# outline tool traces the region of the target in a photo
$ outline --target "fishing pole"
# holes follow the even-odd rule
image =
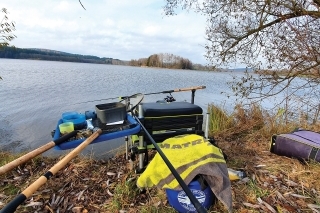
[[[204,89],[207,87],[205,86],[197,86],[193,87],[185,88],[180,88],[171,90],[167,90],[158,92],[146,93],[141,95],[148,95],[159,94],[163,94],[176,92],[191,91],[189,90],[194,91],[200,89]],[[133,94],[135,95],[127,96],[123,96],[110,98],[102,99],[93,100],[71,104],[73,105],[85,103],[100,101],[105,100],[121,99],[120,100],[126,99],[135,98],[137,94]],[[140,94],[142,93],[137,93]]]
[[[205,86],[198,86],[194,87],[184,88],[169,90],[159,92],[147,93],[143,95],[161,94],[169,93],[178,92],[189,91],[191,90],[204,89],[207,87]]]
[[[126,99],[135,98],[139,96],[137,95],[143,95],[142,93],[138,93],[130,96],[122,96],[110,98],[103,99],[89,100],[91,101],[79,102],[71,105],[73,105],[85,103],[94,102],[98,101],[107,100],[120,99],[120,101],[122,101]]]
[[[178,173],[165,155],[149,133],[139,119],[134,115],[135,120],[138,122],[143,130],[154,146],[157,151],[172,173],[182,188],[189,198],[192,203],[196,209],[198,213],[207,213],[207,212],[203,206],[200,203],[191,191]]]
[[[96,138],[102,133],[102,129],[96,129],[96,131],[89,137],[71,152],[62,159],[52,167],[43,175],[34,182],[28,187],[20,194],[17,196],[11,201],[3,208],[0,211],[0,213],[11,213],[15,212],[15,211],[19,205],[23,203],[28,197],[32,196],[33,193],[43,185],[44,185],[49,178],[55,175],[58,171],[64,167],[87,146]]]
[[[75,130],[55,140],[51,141],[48,143],[28,153],[8,163],[0,167],[0,175],[1,175],[9,171],[26,162],[31,159],[48,150],[55,146],[60,144],[75,136],[76,135],[78,131]]]

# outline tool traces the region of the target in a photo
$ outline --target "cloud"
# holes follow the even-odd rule
[[[9,11],[9,19],[16,21],[16,35],[19,37],[11,43],[18,47],[30,48],[30,47],[51,49],[80,54],[86,54],[95,55],[101,57],[107,57],[118,58],[124,60],[143,58],[156,53],[170,53],[190,59],[193,63],[206,63],[204,56],[205,34],[205,18],[199,14],[183,12],[175,16],[170,17],[164,16],[162,9],[165,2],[161,0],[150,1],[146,0],[124,0],[118,1],[104,0],[97,0],[93,1],[85,0],[81,1],[86,10],[83,9],[77,0],[67,0],[63,1],[45,0],[47,1],[37,0],[27,1],[22,4],[20,0],[10,0],[3,4]]]

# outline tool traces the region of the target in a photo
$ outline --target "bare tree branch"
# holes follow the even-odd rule
[[[85,11],[86,9],[85,8],[81,2],[81,0],[79,0],[79,2],[83,8]]]
[[[0,23],[0,48],[3,47],[8,46],[10,41],[17,37],[13,34],[13,31],[15,31],[15,26],[14,22],[10,22],[7,16],[8,13],[6,8],[2,8],[1,11],[4,15]]]
[[[181,5],[181,9],[191,9],[204,15],[207,19],[206,35],[207,43],[205,47],[207,60],[214,66],[218,68],[222,66],[226,67],[230,64],[242,64],[256,71],[232,82],[232,88],[235,94],[245,98],[257,98],[262,99],[285,92],[287,89],[293,91],[287,93],[288,95],[305,94],[304,89],[309,91],[303,98],[310,100],[317,96],[320,85],[320,0],[227,0],[167,0],[164,8],[166,15],[174,15]]]

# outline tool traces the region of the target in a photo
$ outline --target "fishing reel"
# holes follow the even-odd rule
[[[171,92],[170,95],[163,99],[167,102],[173,102],[177,100],[172,96]]]
[[[170,92],[170,95],[169,95],[162,100],[159,100],[155,102],[157,103],[168,103],[176,101],[176,100],[171,94]]]

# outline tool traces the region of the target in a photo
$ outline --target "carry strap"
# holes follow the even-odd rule
[[[309,159],[315,160],[318,152],[319,150],[319,148],[312,147],[312,149],[309,155]]]

